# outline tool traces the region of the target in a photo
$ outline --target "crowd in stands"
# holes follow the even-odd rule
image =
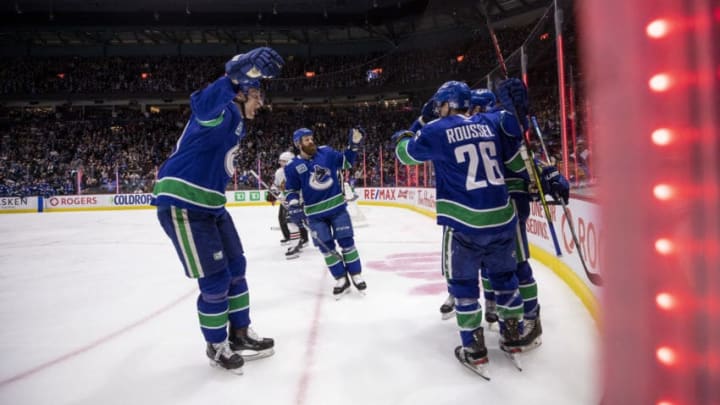
[[[0,110],[0,196],[17,196],[117,192],[130,193],[151,192],[157,169],[171,151],[190,113],[186,104],[151,112],[132,106],[114,108],[61,106],[53,109],[7,108]],[[424,99],[414,99],[407,102],[385,102],[342,106],[274,105],[262,111],[248,127],[248,136],[242,142],[236,165],[237,169],[228,189],[258,188],[257,182],[248,172],[255,169],[267,182],[277,167],[277,157],[282,151],[292,150],[291,133],[300,126],[314,129],[317,143],[341,149],[346,146],[348,128],[360,125],[366,129],[368,136],[364,151],[352,173],[358,185],[385,186],[416,184],[432,185],[432,172],[425,167],[415,173],[403,167],[396,169],[391,134],[408,126],[418,115]],[[0,96],[21,98],[27,95],[141,93],[162,94],[180,92],[186,95],[220,76],[226,57],[174,57],[47,58],[21,58],[0,60]],[[419,83],[464,79],[471,84],[483,83],[478,72],[489,72],[495,64],[493,50],[480,40],[433,49],[376,55],[321,57],[306,59],[289,56],[281,78],[267,83],[269,95],[311,90],[330,91],[395,85],[410,89]],[[552,157],[559,159],[557,94],[555,65],[551,62],[532,68],[529,80],[533,112],[543,126]],[[502,32],[505,43],[522,43],[528,32],[527,28]],[[366,70],[380,66],[384,72],[374,80],[367,82]],[[304,78],[305,71],[315,71],[316,77]],[[588,156],[590,151],[584,150],[582,157]]]
[[[6,110],[0,122],[0,196],[54,195],[83,193],[150,192],[158,167],[170,153],[189,115],[189,107],[183,106],[152,113],[142,112],[137,109],[68,108],[54,111],[26,111],[10,113]],[[276,169],[278,155],[285,150],[294,151],[291,140],[293,131],[300,127],[312,127],[317,142],[342,150],[346,145],[348,129],[359,125],[366,129],[368,135],[366,144],[351,174],[358,185],[378,186],[409,185],[414,179],[418,185],[432,184],[431,172],[420,169],[417,177],[403,167],[397,168],[390,136],[396,131],[407,127],[419,114],[419,108],[407,104],[379,103],[374,105],[336,106],[287,106],[264,110],[251,122],[236,159],[236,174],[229,185],[229,189],[258,188],[257,180],[248,173],[253,169],[268,182]],[[553,155],[558,156],[556,120],[542,121]]]
[[[60,57],[42,58],[37,57],[5,58],[0,61],[0,96],[31,96],[75,94],[102,95],[141,93],[148,94],[189,93],[206,85],[221,75],[228,55],[213,56]],[[267,84],[269,94],[296,94],[310,91],[331,92],[369,88],[401,88],[422,83],[439,83],[450,77],[468,80],[475,78],[482,72],[489,72],[495,64],[495,56],[488,39],[476,39],[446,44],[439,48],[420,49],[348,56],[323,56],[285,55],[286,63],[281,76]],[[500,32],[509,49],[514,49],[520,45],[527,34],[528,28]],[[367,70],[382,68],[382,72],[375,80],[368,80]],[[306,77],[306,72],[313,72],[314,77]]]
[[[97,111],[89,117],[87,111],[82,116],[74,111],[62,112],[35,112],[0,120],[0,196],[75,194],[79,188],[85,193],[103,193],[120,191],[126,193],[151,191],[157,168],[169,154],[189,115],[187,107],[143,115],[139,110]],[[257,182],[248,172],[254,169],[268,181],[277,167],[277,158],[281,152],[292,149],[292,131],[303,126],[313,128],[318,143],[327,144],[339,149],[346,147],[348,129],[360,124],[369,132],[365,160],[369,181],[379,182],[379,152],[384,151],[386,179],[395,178],[392,173],[394,161],[389,141],[390,135],[396,130],[408,125],[418,112],[404,106],[367,106],[335,108],[298,106],[293,108],[278,108],[273,111],[263,111],[249,127],[236,161],[237,174],[228,188],[257,188]]]

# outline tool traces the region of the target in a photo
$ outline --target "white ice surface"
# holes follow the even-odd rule
[[[596,405],[598,401],[599,333],[587,310],[560,279],[538,262],[532,262],[538,282],[544,333],[542,347],[521,356],[525,370],[519,373],[497,348],[497,331],[486,332],[492,381],[486,382],[457,363],[452,350],[460,343],[454,320],[441,321],[438,309],[446,296],[439,261],[441,229],[431,219],[404,209],[362,206],[370,226],[356,230],[356,241],[369,291],[366,297],[354,293],[337,302],[330,296],[333,282],[318,251],[307,247],[299,259],[285,260],[279,232],[271,230],[277,219],[276,207],[247,207],[230,209],[246,250],[253,326],[258,333],[276,339],[276,355],[246,364],[241,377],[209,367],[195,309],[196,283],[185,277],[172,245],[163,233],[153,210],[2,215],[0,224],[0,404],[88,404],[215,404],[318,404],[399,404]]]

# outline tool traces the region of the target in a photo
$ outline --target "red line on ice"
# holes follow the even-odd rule
[[[302,365],[303,369],[298,385],[295,403],[298,405],[302,405],[305,403],[311,375],[310,371],[313,365],[315,350],[317,343],[320,316],[323,303],[328,299],[321,292],[324,285],[325,276],[328,272],[323,270],[323,277],[320,278],[320,287],[316,295],[316,300],[310,329],[307,340],[304,361]]]

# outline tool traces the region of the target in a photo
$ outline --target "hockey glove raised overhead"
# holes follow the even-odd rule
[[[366,133],[364,129],[360,127],[356,127],[349,130],[349,137],[348,144],[349,148],[353,151],[358,151],[359,147],[363,144],[366,137]]]
[[[412,131],[406,130],[401,130],[397,131],[392,135],[391,140],[397,145],[401,140],[414,137],[415,135]]]
[[[236,55],[226,63],[225,68],[226,73],[235,85],[243,81],[252,80],[257,80],[261,78],[271,78],[275,77],[279,74],[284,63],[284,61],[278,53],[272,49],[267,47],[260,47],[243,54]]]
[[[421,117],[424,125],[437,118],[438,118],[438,114],[435,108],[435,102],[431,99],[424,104],[421,110]]]
[[[288,215],[292,223],[294,223],[300,227],[302,227],[304,222],[306,218],[303,207],[304,206],[297,201],[298,200],[294,200],[289,203],[288,208]]]
[[[504,109],[511,112],[516,115],[525,129],[528,128],[527,113],[528,115],[529,105],[527,89],[525,85],[520,79],[514,78],[510,78],[503,81],[498,85],[498,96]]]
[[[561,175],[555,166],[548,166],[543,168],[541,174],[541,185],[545,193],[552,195],[555,200],[562,198],[566,205],[569,201],[569,191],[570,187],[569,183],[565,177]]]

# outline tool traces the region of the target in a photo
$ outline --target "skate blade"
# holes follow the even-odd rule
[[[478,375],[487,381],[491,380],[488,368],[489,360],[487,360],[483,363],[478,365],[474,365],[470,364],[463,360],[463,359],[460,355],[460,351],[456,349],[455,354],[456,359],[466,368],[470,370],[474,373]]]
[[[365,287],[361,289],[360,288],[359,289],[357,285],[353,284],[353,286],[358,293],[362,296],[366,296],[367,286],[366,284]]]
[[[503,350],[506,357],[511,361],[518,371],[523,371],[523,367],[519,357],[518,354],[522,352],[519,350],[507,351]]]
[[[542,343],[541,337],[539,335],[531,344],[522,347],[521,350],[523,353],[526,352],[533,350],[539,347]]]
[[[338,294],[333,294],[334,297],[336,301],[338,301],[344,297],[346,295],[350,293],[350,288],[347,288],[342,292]]]
[[[499,324],[496,322],[488,322],[486,328],[489,331],[499,331],[499,327],[493,327],[496,326]]]
[[[286,259],[288,260],[292,260],[298,258],[299,258],[299,254],[294,254],[296,255],[286,255]]]
[[[491,379],[487,368],[487,364],[485,364],[481,366],[473,366],[469,364],[465,363],[463,363],[464,366],[487,381],[491,381]]]
[[[274,348],[270,348],[268,349],[259,351],[248,349],[244,349],[239,352],[240,356],[246,361],[252,361],[268,357],[274,355]]]
[[[441,313],[441,320],[447,320],[452,319],[455,315],[455,311],[450,311],[452,312],[445,313]]]
[[[217,362],[214,360],[210,359],[209,362],[210,366],[217,369],[224,371],[229,372],[236,375],[243,375],[243,370],[242,366],[235,369],[227,369],[223,367]]]
[[[512,347],[501,347],[501,350],[507,353],[518,354],[527,352],[535,349],[542,345],[542,341],[541,336],[538,336],[534,341],[529,344],[524,346]]]

